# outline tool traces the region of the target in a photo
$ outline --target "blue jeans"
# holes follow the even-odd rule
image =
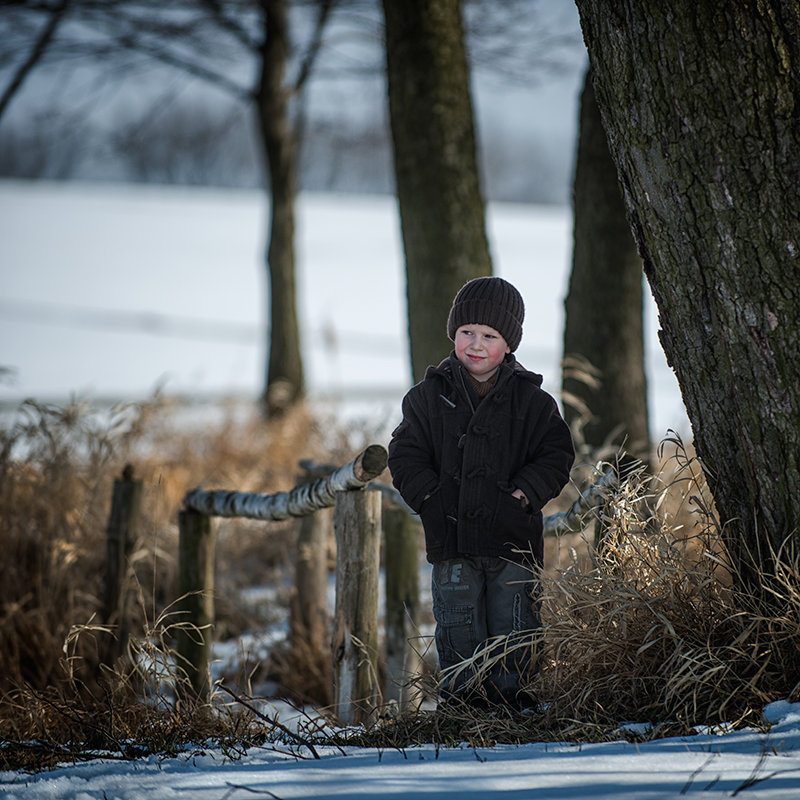
[[[493,637],[508,636],[507,644],[512,647],[516,638],[522,643],[528,638],[525,633],[541,626],[535,599],[535,593],[538,581],[530,569],[498,558],[471,556],[464,556],[434,564],[432,574],[433,611],[436,622],[435,640],[441,669],[445,669],[472,657],[476,650]],[[513,701],[533,666],[533,646],[516,647],[493,667],[484,688],[491,702]],[[473,670],[465,670],[445,681],[443,695],[459,694],[473,674]]]

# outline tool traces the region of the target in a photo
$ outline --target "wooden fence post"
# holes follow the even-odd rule
[[[186,672],[189,687],[179,684],[179,693],[187,701],[206,700],[210,690],[209,661],[212,629],[214,621],[214,540],[210,518],[207,514],[192,510],[182,510],[179,515],[179,565],[178,588],[179,596],[178,609],[181,613],[178,617],[177,651],[180,668]],[[190,687],[191,693],[185,690]]]
[[[111,665],[125,653],[131,623],[128,617],[129,571],[129,558],[138,536],[141,517],[142,481],[133,479],[133,467],[126,464],[121,478],[114,481],[112,505],[107,528],[107,550],[104,595],[104,624],[117,627],[117,637],[110,637],[104,660]]]
[[[378,703],[378,590],[381,519],[381,495],[378,490],[337,492],[334,521],[337,546],[336,604],[332,645],[335,712],[343,725],[364,724]]]
[[[306,686],[306,694],[325,705],[330,705],[332,693],[329,616],[326,610],[326,603],[328,584],[328,538],[333,526],[333,508],[324,508],[301,518],[301,522],[296,551],[294,588],[291,597],[289,626],[290,668],[301,669],[308,676],[310,684]],[[303,460],[300,464],[307,474],[298,477],[298,485],[303,485],[331,473],[336,468],[330,465],[315,465]]]
[[[386,508],[384,512],[385,550],[386,608],[385,612],[386,630],[387,700],[397,702],[401,710],[419,704],[422,698],[419,687],[408,682],[420,673],[422,660],[414,640],[418,637],[420,612],[419,581],[419,526],[404,508]]]
[[[327,626],[326,598],[328,583],[328,534],[331,527],[331,509],[323,509],[303,518],[298,539],[295,570],[295,586],[290,624],[291,636],[304,638],[313,654],[326,650],[329,642]]]

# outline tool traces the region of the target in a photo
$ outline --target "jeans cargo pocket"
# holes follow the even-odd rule
[[[471,657],[478,643],[475,640],[474,607],[470,606],[434,606],[434,615],[436,620],[435,639],[441,668],[445,668]]]

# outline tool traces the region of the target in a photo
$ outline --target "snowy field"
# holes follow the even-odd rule
[[[0,366],[14,369],[0,384],[0,401],[7,405],[26,397],[62,402],[71,395],[134,401],[150,396],[157,386],[169,393],[203,396],[235,395],[256,398],[263,383],[265,283],[263,260],[268,206],[264,193],[252,191],[98,184],[70,184],[0,181]],[[377,418],[399,414],[399,399],[411,383],[407,354],[405,290],[399,222],[395,199],[383,196],[303,195],[298,208],[298,299],[307,380],[312,397],[339,398],[341,408]],[[519,358],[528,367],[545,375],[544,388],[556,395],[559,389],[563,312],[570,268],[572,227],[570,210],[564,207],[491,204],[488,215],[488,232],[496,272],[518,286],[526,301],[527,312]],[[654,303],[648,298],[646,313],[647,362],[652,436],[658,441],[670,427],[686,435],[688,425],[676,381],[659,348]]]
[[[29,395],[44,400],[65,400],[72,392],[97,398],[142,399],[159,386],[172,393],[256,397],[262,382],[263,346],[265,197],[258,192],[101,185],[40,184],[0,181],[0,367],[15,368],[15,378],[0,384],[0,401],[10,405]],[[416,798],[420,800],[550,800],[744,797],[756,800],[800,799],[800,704],[776,703],[766,708],[764,729],[723,733],[716,731],[636,745],[622,741],[598,745],[541,744],[480,749],[421,747],[402,751],[323,747],[317,760],[306,750],[294,755],[256,748],[234,761],[212,748],[169,759],[153,758],[124,762],[102,758],[40,774],[0,773],[0,796],[30,800],[153,799],[237,800],[255,796],[293,800],[301,798]],[[393,414],[410,381],[406,355],[404,283],[397,211],[391,197],[302,196],[299,206],[299,300],[308,380],[313,397],[339,397],[342,408]],[[528,302],[520,360],[545,375],[545,389],[558,393],[560,345],[571,249],[571,222],[569,209],[495,204],[489,209],[489,235],[497,273],[517,284]],[[646,324],[652,434],[659,439],[669,427],[685,434],[688,429],[677,386],[658,348],[653,303],[648,301]]]
[[[351,798],[359,800],[449,800],[584,800],[658,800],[690,798],[701,800],[736,797],[751,800],[797,800],[800,796],[800,705],[780,702],[767,707],[766,714],[774,724],[769,732],[752,730],[720,735],[709,733],[693,737],[665,739],[643,744],[620,742],[588,745],[538,744],[474,749],[466,746],[450,749],[427,746],[398,751],[355,748],[318,748],[316,760],[308,750],[300,751],[302,758],[255,749],[234,762],[218,751],[207,750],[169,759],[152,758],[129,762],[102,760],[67,766],[39,775],[0,772],[0,795],[23,800],[178,800],[244,800],[255,797],[295,800],[311,798]]]

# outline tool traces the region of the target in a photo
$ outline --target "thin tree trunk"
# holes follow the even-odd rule
[[[579,142],[574,183],[574,249],[569,291],[565,304],[564,363],[563,385],[566,420],[572,425],[577,422],[586,443],[596,450],[605,444],[618,445],[624,442],[625,452],[648,463],[650,450],[642,320],[643,304],[643,272],[627,218],[614,163],[611,157],[588,70],[581,99]],[[580,376],[581,369],[590,373]]]
[[[800,192],[800,6],[793,0],[765,0],[755,3],[662,2],[655,0],[577,0],[595,79],[595,88],[647,276],[660,312],[662,344],[679,382],[694,434],[694,442],[747,586],[758,586],[758,570],[747,566],[751,554],[768,566],[787,538],[800,545]]]
[[[453,348],[446,335],[446,319],[455,294],[468,279],[493,273],[485,231],[484,207],[477,163],[473,114],[464,42],[460,0],[384,0],[388,89],[396,180],[406,261],[408,314],[412,369],[415,382],[421,379],[428,365],[438,363]]]
[[[294,233],[295,229],[296,169],[297,142],[289,119],[290,91],[284,82],[289,48],[289,38],[286,0],[261,0],[265,16],[266,30],[262,48],[262,70],[257,95],[259,123],[269,176],[271,196],[269,238],[267,261],[270,292],[270,342],[264,399],[267,412],[273,414],[280,412],[304,394],[304,381],[296,298]]]

